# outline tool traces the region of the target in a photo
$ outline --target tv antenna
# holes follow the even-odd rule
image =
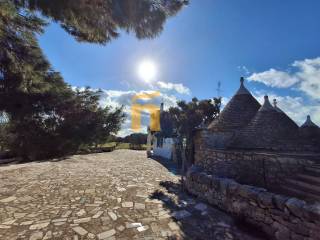
[[[221,91],[222,93],[221,87],[222,83],[221,85],[221,81],[218,81],[217,87],[216,92],[217,90],[217,97],[221,97]]]

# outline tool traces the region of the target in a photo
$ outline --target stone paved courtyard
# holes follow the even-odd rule
[[[106,153],[74,156],[60,161],[33,163],[5,166],[0,166],[0,240],[28,239],[32,240],[45,239],[67,239],[71,240],[86,239],[206,239],[261,239],[256,236],[249,235],[247,229],[243,227],[239,228],[233,219],[224,213],[182,193],[179,183],[179,177],[172,174],[160,163],[151,159],[147,159],[144,151],[119,150],[111,153]]]

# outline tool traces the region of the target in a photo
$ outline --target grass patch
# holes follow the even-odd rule
[[[128,143],[119,143],[116,145],[116,149],[130,149],[130,144]]]
[[[97,149],[110,148],[114,148],[114,150],[126,149],[137,150],[145,150],[147,149],[147,145],[145,144],[141,144],[133,145],[129,143],[117,142],[111,142],[107,143],[100,145],[99,146]],[[94,150],[93,148],[92,150]]]
[[[106,143],[102,145],[100,146],[102,147],[114,147],[118,144],[115,142],[108,142],[110,143]]]

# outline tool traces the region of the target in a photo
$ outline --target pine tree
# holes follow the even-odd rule
[[[186,0],[95,0],[54,0],[16,0],[17,5],[26,9],[39,12],[43,15],[54,21],[59,23],[67,32],[75,37],[79,41],[84,41],[104,44],[119,36],[121,31],[132,32],[139,38],[152,38],[156,36],[163,30],[163,26],[167,18],[176,14],[182,7],[188,3]]]
[[[188,156],[187,164],[191,164],[193,161],[193,130],[200,125],[207,125],[213,121],[218,116],[220,112],[221,102],[221,98],[215,98],[211,99],[199,100],[197,98],[193,98],[191,102],[178,101],[176,107],[172,107],[168,110],[168,114],[169,114],[173,123],[176,134],[177,134],[178,144],[181,149],[182,145],[182,140],[186,138],[186,156]],[[179,156],[182,153],[178,153]]]
[[[37,34],[42,34],[46,25],[51,21],[57,22],[70,34],[80,41],[105,44],[118,36],[121,31],[134,32],[138,38],[155,37],[162,31],[166,18],[172,16],[184,5],[184,1],[176,0],[134,0],[54,0],[1,0],[0,5],[0,111],[4,111],[10,117],[9,125],[6,129],[8,136],[7,145],[17,155],[27,159],[38,159],[59,156],[77,151],[81,145],[99,144],[111,134],[115,134],[119,129],[124,116],[121,108],[112,110],[107,107],[103,109],[99,107],[99,93],[87,89],[83,91],[73,91],[71,87],[66,84],[59,73],[53,70],[49,62],[43,54],[37,40]]]

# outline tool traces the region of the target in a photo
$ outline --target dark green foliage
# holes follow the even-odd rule
[[[6,140],[8,137],[8,133],[7,129],[8,125],[4,123],[0,123],[0,152],[1,150],[0,155],[2,151],[6,149],[7,145],[6,147]]]
[[[86,41],[104,44],[119,36],[120,31],[133,32],[137,38],[151,38],[157,36],[163,29],[163,25],[168,17],[175,15],[187,2],[183,0],[156,0],[158,1],[145,0],[70,0],[15,0],[18,6],[31,10],[40,12],[44,16],[57,22],[70,34],[74,36],[79,41]]]
[[[79,41],[83,41],[104,44],[117,37],[120,31],[134,32],[138,38],[153,37],[157,36],[161,31],[166,18],[175,14],[185,3],[178,0],[160,0],[156,1],[144,0],[54,0],[1,0],[0,5],[0,111],[5,111],[11,119],[6,129],[6,145],[17,155],[27,159],[36,159],[53,157],[75,152],[79,147],[89,145],[97,145],[106,141],[110,134],[115,134],[119,129],[124,116],[121,108],[113,110],[107,107],[103,109],[98,106],[99,93],[88,90],[74,92],[63,80],[59,73],[54,71],[40,49],[36,35],[42,33],[48,21],[56,21],[69,33]]]
[[[6,143],[10,150],[24,159],[37,159],[53,157],[75,152],[82,145],[88,145],[99,141],[118,130],[123,117],[121,109],[116,109],[114,113],[107,108],[102,110],[98,105],[99,94],[88,90],[75,92],[64,82],[59,73],[53,71],[49,63],[43,55],[36,38],[36,33],[41,33],[45,23],[34,15],[27,12],[22,12],[9,1],[2,1],[0,6],[0,81],[2,86],[0,94],[0,109],[5,112],[11,117],[7,129]],[[101,134],[106,134],[102,138]]]
[[[115,134],[119,129],[124,119],[124,114],[121,108],[113,110],[107,107],[103,108],[99,107],[99,92],[94,92],[87,89],[83,91],[77,90],[75,94],[61,98],[65,101],[55,101],[54,107],[44,115],[26,114],[23,119],[12,119],[10,122],[10,129],[11,137],[9,143],[10,149],[17,155],[22,157],[27,160],[39,159],[62,156],[66,154],[71,154],[76,152],[81,147],[87,147],[104,143],[111,134]]]
[[[213,121],[218,115],[220,113],[221,99],[217,98],[205,100],[198,100],[197,98],[193,98],[191,102],[187,103],[184,101],[180,101],[177,103],[177,107],[172,107],[168,110],[175,126],[176,130],[179,135],[184,137],[188,137],[194,129],[202,123],[207,124]]]
[[[191,163],[193,160],[193,145],[192,141],[194,129],[200,125],[206,125],[210,123],[218,116],[220,112],[221,102],[221,98],[217,98],[205,100],[198,100],[197,98],[193,98],[191,102],[180,101],[177,103],[177,107],[171,107],[168,111],[172,120],[174,127],[178,137],[178,144],[177,148],[181,153],[182,144],[182,140],[186,138],[186,154],[188,162]],[[181,155],[178,152],[177,156]]]
[[[123,142],[123,138],[119,136],[117,136],[113,134],[112,134],[108,137],[107,142],[108,143],[119,143]]]
[[[145,146],[144,146],[147,142],[147,134],[139,133],[133,133],[123,138],[122,141],[124,143],[129,143],[129,148],[135,150],[145,150]]]
[[[139,133],[134,133],[129,135],[125,137],[124,137],[123,141],[129,143],[133,145],[139,145],[146,144],[147,142],[147,134]]]
[[[173,136],[177,133],[176,132],[174,128],[174,123],[171,114],[168,112],[165,111],[161,113],[160,120],[160,124],[161,130],[158,134],[157,132],[157,136],[167,138],[175,137]]]

